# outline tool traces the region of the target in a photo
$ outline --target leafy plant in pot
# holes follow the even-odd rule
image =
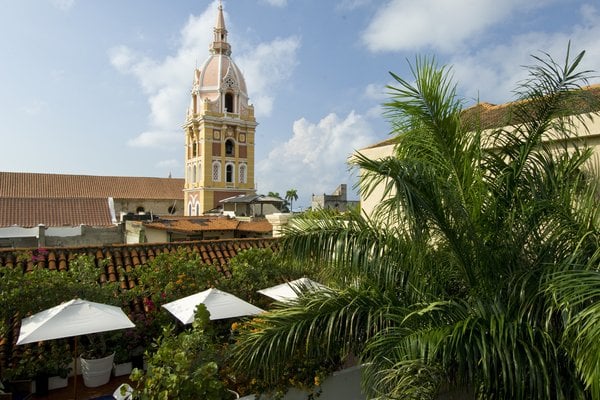
[[[36,362],[36,393],[43,395],[49,390],[67,386],[68,383],[67,378],[71,369],[72,355],[68,340],[47,341],[42,347]]]
[[[110,379],[115,355],[114,346],[110,345],[110,337],[114,335],[110,333],[101,333],[85,335],[82,339],[82,345],[84,350],[81,354],[80,360],[81,364],[81,370],[85,386],[90,387],[97,387],[106,384]]]

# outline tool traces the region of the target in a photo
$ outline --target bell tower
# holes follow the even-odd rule
[[[231,57],[231,46],[228,42],[222,4],[218,5],[218,13],[208,57],[201,67],[195,69],[191,93],[191,100],[183,127],[185,136],[185,183],[184,190],[185,216],[201,215],[217,207],[220,200],[237,195],[246,195],[255,193],[254,171],[254,140],[257,123],[254,116],[254,108],[249,102],[245,80],[241,72]]]

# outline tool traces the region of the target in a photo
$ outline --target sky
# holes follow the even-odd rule
[[[556,60],[564,59],[569,40],[574,53],[585,49],[584,68],[600,71],[600,3],[596,0],[308,0],[222,0],[233,60],[242,69],[258,123],[255,141],[255,178],[258,193],[298,191],[294,209],[309,207],[312,194],[332,193],[341,182],[353,189],[357,172],[348,168],[347,157],[355,151],[388,138],[392,129],[381,105],[389,99],[387,85],[395,85],[389,71],[411,81],[411,67],[418,56],[434,57],[440,65],[449,65],[466,106],[478,100],[496,104],[512,100],[515,84],[526,77],[524,66],[533,64],[532,55],[550,54]],[[218,0],[0,0],[0,171],[123,176],[184,177],[184,123],[195,68],[206,60],[216,18]]]

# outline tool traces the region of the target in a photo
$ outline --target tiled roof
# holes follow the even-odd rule
[[[474,127],[478,126],[482,129],[489,129],[502,127],[510,123],[511,113],[512,109],[518,102],[510,102],[498,105],[482,102],[463,110],[462,115],[463,122],[468,126]],[[600,101],[600,85],[593,85],[584,88],[576,93],[582,96],[580,100],[569,103],[565,107],[567,115],[571,115],[588,113],[600,111],[597,106]],[[363,150],[382,147],[395,144],[397,140],[396,138],[390,138],[385,140],[371,145],[362,149]],[[589,101],[583,101],[584,97]]]
[[[255,232],[267,233],[273,231],[273,227],[271,223],[269,223],[267,219],[263,219],[255,221],[241,221],[238,227],[238,231]]]
[[[218,216],[205,216],[203,217],[179,217],[163,218],[150,222],[143,223],[145,227],[155,229],[166,230],[174,232],[189,233],[205,231],[228,231],[237,230],[249,232],[256,232],[267,233],[272,231],[273,227],[267,220],[249,221],[240,221],[234,218]]]
[[[521,102],[511,102],[498,105],[482,102],[463,111],[462,116],[463,123],[468,127],[473,127],[478,126],[482,129],[489,129],[498,128],[510,124],[514,124],[522,122],[515,120],[512,114],[513,108]],[[600,99],[600,85],[593,85],[571,92],[578,97],[569,98],[562,108],[564,109],[566,115],[571,115],[582,114],[600,111],[598,107]]]
[[[118,282],[124,291],[135,287],[137,283],[130,274],[133,269],[146,265],[157,256],[164,253],[174,253],[181,249],[189,253],[198,253],[205,264],[214,265],[216,269],[226,277],[232,276],[228,266],[230,260],[242,251],[253,248],[270,248],[274,250],[278,249],[278,239],[239,239],[196,241],[169,243],[78,247],[66,248],[48,248],[42,252],[38,251],[35,260],[21,261],[18,254],[35,249],[0,249],[0,266],[4,267],[21,268],[25,271],[29,271],[36,267],[42,267],[52,271],[61,271],[68,270],[70,262],[80,255],[92,255],[95,259],[98,266],[102,268],[100,282]],[[16,346],[19,329],[16,325],[7,337],[0,337],[0,368],[7,368],[9,360],[14,357],[18,359],[22,346]],[[136,313],[146,312],[144,303],[142,299],[132,300],[130,312]],[[106,264],[98,261],[107,260]]]
[[[80,175],[47,174],[39,173],[0,172],[0,197],[27,198],[106,198],[111,197],[119,199],[183,199],[184,179],[172,178],[127,177]]]
[[[236,230],[239,223],[236,219],[224,217],[208,217],[194,217],[172,218],[162,218],[158,220],[144,223],[144,226],[148,228],[172,231],[181,232],[188,232],[211,231]]]
[[[241,251],[252,248],[271,248],[277,246],[277,239],[270,238],[256,239],[250,238],[246,239],[231,239],[162,243],[75,247],[47,248],[43,255],[36,257],[38,266],[42,266],[50,270],[63,270],[68,269],[70,261],[80,255],[93,255],[97,260],[110,259],[102,276],[102,281],[121,282],[123,289],[132,288],[136,284],[126,276],[119,276],[116,267],[124,267],[125,271],[145,264],[159,254],[176,252],[177,250],[182,249],[190,253],[200,253],[203,263],[210,264],[215,264],[220,271],[226,276],[230,275],[227,267],[229,260]],[[18,264],[17,255],[30,249],[0,249],[0,266],[19,267],[29,270],[35,266],[33,260],[25,264]]]
[[[61,226],[77,226],[81,224],[92,226],[113,226],[107,198],[57,198],[53,199],[45,198],[6,198],[0,197],[0,227],[7,227],[15,225],[23,227],[32,227],[42,223],[48,227]]]

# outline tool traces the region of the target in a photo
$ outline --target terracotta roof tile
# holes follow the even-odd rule
[[[45,174],[39,173],[0,172],[0,197],[27,198],[106,198],[110,197],[122,199],[183,199],[184,179],[174,178],[128,177],[79,175]]]
[[[511,123],[512,113],[512,108],[519,102],[510,102],[499,105],[482,102],[463,110],[462,115],[463,122],[468,127],[473,127],[478,126],[482,129],[489,129],[501,127]],[[582,88],[582,90],[574,92],[578,95],[579,100],[571,101],[566,105],[567,115],[588,113],[600,111],[597,106],[600,99],[600,84],[597,84]],[[397,142],[397,138],[393,137],[364,148],[360,150],[383,147],[389,145],[393,145]],[[519,123],[513,120],[512,123]]]
[[[262,220],[263,219],[255,221],[241,221],[238,227],[238,231],[254,232],[267,233],[272,232],[273,226],[266,219]]]
[[[158,220],[150,222],[145,222],[144,226],[154,229],[167,230],[176,232],[189,233],[205,231],[213,231],[236,230],[239,224],[239,221],[235,219],[226,217],[208,217],[186,217],[162,218]]]
[[[109,226],[113,225],[107,198],[26,198],[4,197],[0,196],[0,227],[6,227],[15,225],[23,227],[34,227],[41,223],[49,227],[86,225],[95,226]]]
[[[228,267],[228,263],[237,252],[230,249],[265,248],[279,249],[277,239],[269,238],[267,239],[238,239],[150,244],[120,245],[61,248],[49,248],[42,252],[35,253],[37,249],[0,249],[0,266],[23,269],[28,270],[37,266],[44,266],[50,270],[64,270],[69,268],[69,264],[79,255],[89,254],[95,258],[98,268],[102,268],[100,282],[119,282],[121,289],[126,290],[135,287],[136,283],[132,276],[128,272],[143,265],[157,255],[163,253],[176,252],[179,248],[190,253],[200,253],[204,262],[212,265],[226,277],[230,277],[231,273]],[[19,333],[19,318],[15,318],[12,329],[6,337],[0,337],[0,368],[7,368],[10,360],[19,359],[24,346],[15,346]],[[143,311],[147,307],[142,299],[134,299],[130,306],[132,311],[138,313]],[[17,259],[17,255],[29,251],[35,255],[35,260],[31,259],[26,262]]]
[[[250,232],[267,233],[272,232],[273,226],[265,219],[249,221],[240,221],[234,218],[224,217],[214,217],[206,216],[204,217],[166,217],[150,222],[145,222],[143,226],[153,229],[166,230],[174,232],[187,233],[192,233],[212,231],[237,231]]]

